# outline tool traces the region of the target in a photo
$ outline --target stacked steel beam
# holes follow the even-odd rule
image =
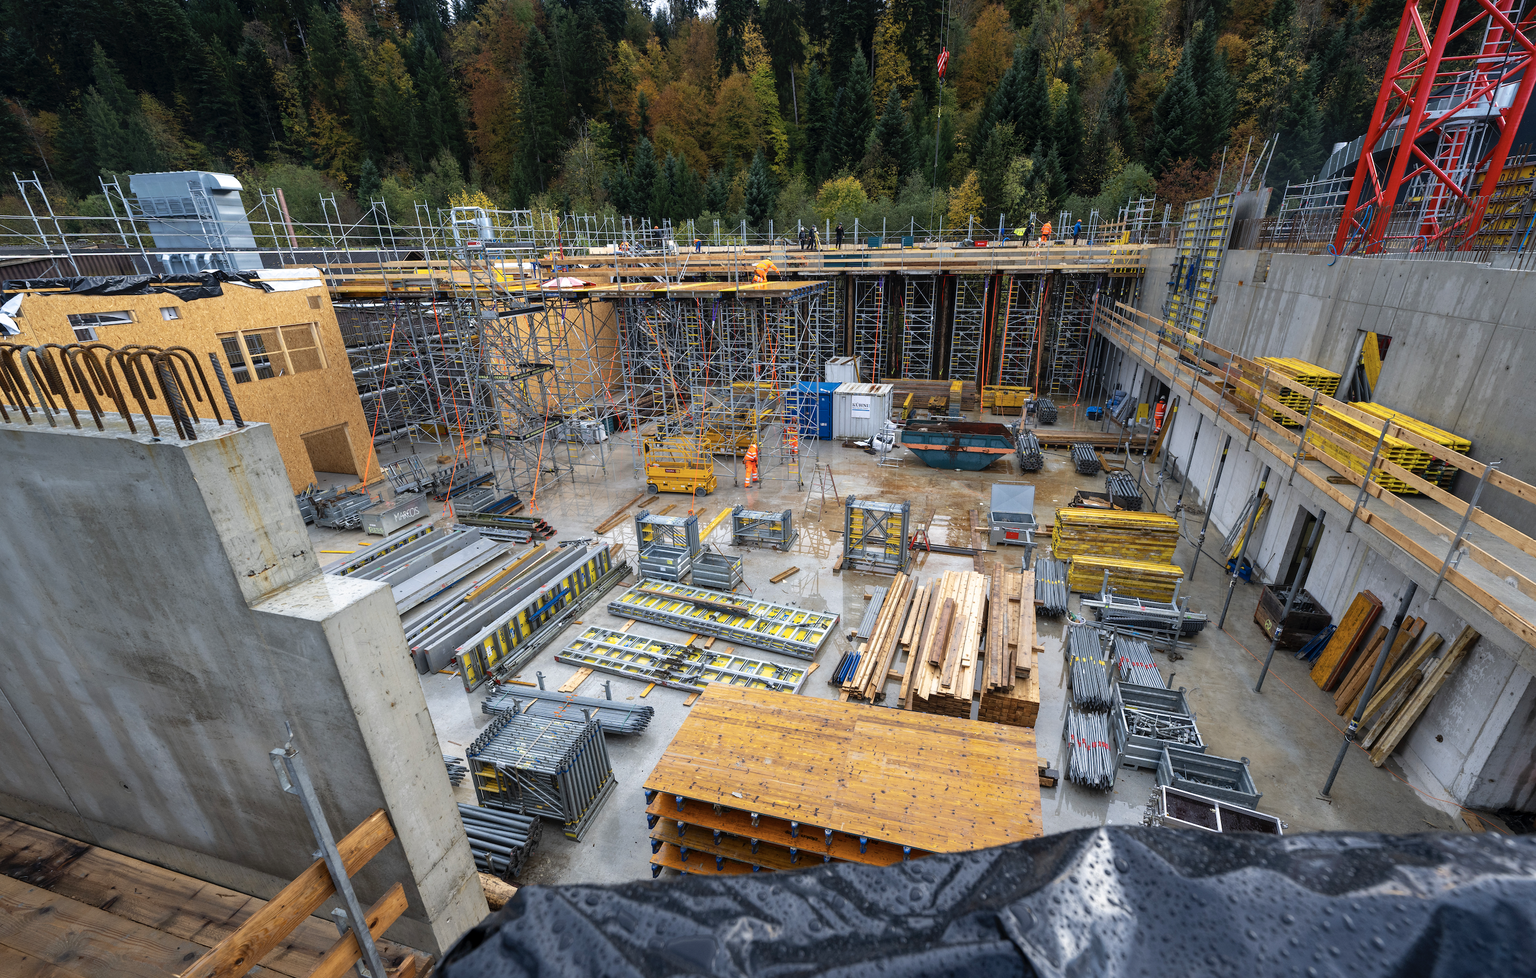
[[[605,734],[620,735],[636,735],[644,732],[654,715],[654,708],[623,701],[576,696],[572,694],[528,688],[510,689],[503,688],[490,694],[481,704],[482,712],[494,716],[514,712],[523,712],[538,716],[554,716],[595,720],[601,724]]]
[[[1125,471],[1109,472],[1106,479],[1106,488],[1114,505],[1124,510],[1142,511],[1143,498],[1136,479]]]
[[[1096,475],[1101,469],[1101,462],[1094,446],[1086,443],[1072,443],[1071,452],[1076,471],[1081,475]]]
[[[469,748],[468,761],[479,805],[561,821],[565,836],[579,842],[599,808],[616,784],[600,722],[560,717],[538,716],[527,713],[505,713],[493,721]]]
[[[510,881],[519,875],[541,836],[542,826],[538,817],[460,803],[458,807],[475,862],[480,871]]]
[[[1089,713],[1069,707],[1064,727],[1064,738],[1069,744],[1066,772],[1067,780],[1085,787],[1106,791],[1113,787],[1116,776],[1115,755],[1110,739],[1111,735],[1108,713]]]
[[[1059,617],[1066,614],[1068,609],[1067,565],[1065,561],[1044,557],[1036,558],[1034,566],[1035,582],[1035,599],[1042,602],[1039,613],[1049,617]]]

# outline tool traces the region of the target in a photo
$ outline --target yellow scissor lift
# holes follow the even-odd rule
[[[681,493],[700,496],[711,494],[718,488],[712,457],[704,451],[696,436],[679,434],[669,436],[647,435],[642,438],[642,456],[648,491],[654,493]]]

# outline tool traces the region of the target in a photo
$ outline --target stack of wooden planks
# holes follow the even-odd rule
[[[1385,670],[1362,719],[1366,733],[1360,744],[1370,752],[1371,763],[1379,768],[1407,734],[1458,665],[1477,644],[1480,634],[1466,626],[1447,652],[1437,658],[1430,657],[1443,644],[1439,634],[1432,634],[1388,676]]]
[[[975,685],[979,647],[990,586],[989,575],[968,571],[946,571],[933,589],[929,602],[931,610],[911,650],[907,672],[902,685],[903,703],[908,708],[922,712],[969,718]]]
[[[1056,510],[1052,541],[1053,556],[1064,561],[1081,554],[1102,555],[1163,564],[1171,563],[1179,537],[1179,522],[1174,517],[1160,514],[1075,507],[1061,507]]]
[[[1037,662],[1038,655],[1033,573],[1008,570],[998,563],[993,570],[994,580],[999,583],[1001,601],[989,605],[989,622],[984,660],[987,664],[986,679],[980,692],[978,719],[987,722],[1033,727],[1039,712],[1040,690]],[[992,636],[1003,634],[1001,646]]]
[[[1033,731],[712,684],[707,688],[644,783],[654,875],[666,867],[704,876],[803,868],[835,861],[890,865],[936,852],[960,852],[1042,835],[1037,764]]]
[[[872,632],[868,640],[861,640],[856,650],[859,655],[858,665],[842,685],[842,699],[855,698],[874,701],[883,693],[890,668],[899,647],[910,641],[909,619],[916,617],[914,598],[915,579],[899,571],[886,593]],[[916,588],[925,598],[928,588]]]
[[[1335,689],[1335,703],[1337,716],[1351,716],[1379,656],[1388,633],[1387,626],[1378,626],[1370,641],[1357,658],[1354,666]],[[1423,619],[1408,617],[1403,623],[1384,664],[1382,676],[1388,676],[1402,656],[1421,636],[1426,624]]]
[[[1346,676],[1354,664],[1370,633],[1370,629],[1382,612],[1382,603],[1370,590],[1363,590],[1357,594],[1337,627],[1333,636],[1314,662],[1311,677],[1318,688],[1332,692]]]

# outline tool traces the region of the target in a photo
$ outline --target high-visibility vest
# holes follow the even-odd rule
[[[1156,406],[1154,412],[1154,430],[1160,430],[1163,422],[1166,411],[1166,401],[1159,401]]]
[[[744,460],[747,465],[756,465],[758,461],[758,452],[756,448],[752,447],[747,452],[744,457]]]

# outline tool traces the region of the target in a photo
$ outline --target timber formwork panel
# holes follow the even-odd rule
[[[905,278],[901,348],[902,369],[899,376],[905,379],[931,379],[935,362],[935,344],[939,307],[939,276],[922,276],[910,275]]]
[[[945,379],[962,381],[980,385],[982,381],[980,377],[983,346],[987,330],[987,313],[994,277],[982,275],[962,275],[956,277],[956,289],[953,307],[953,320],[950,332],[948,367]]]
[[[654,876],[662,866],[705,875],[791,869],[831,862],[853,862],[884,866],[936,852],[954,852],[993,846],[1042,834],[1033,731],[907,711],[883,710],[749,689],[709,686],[645,782]]]

